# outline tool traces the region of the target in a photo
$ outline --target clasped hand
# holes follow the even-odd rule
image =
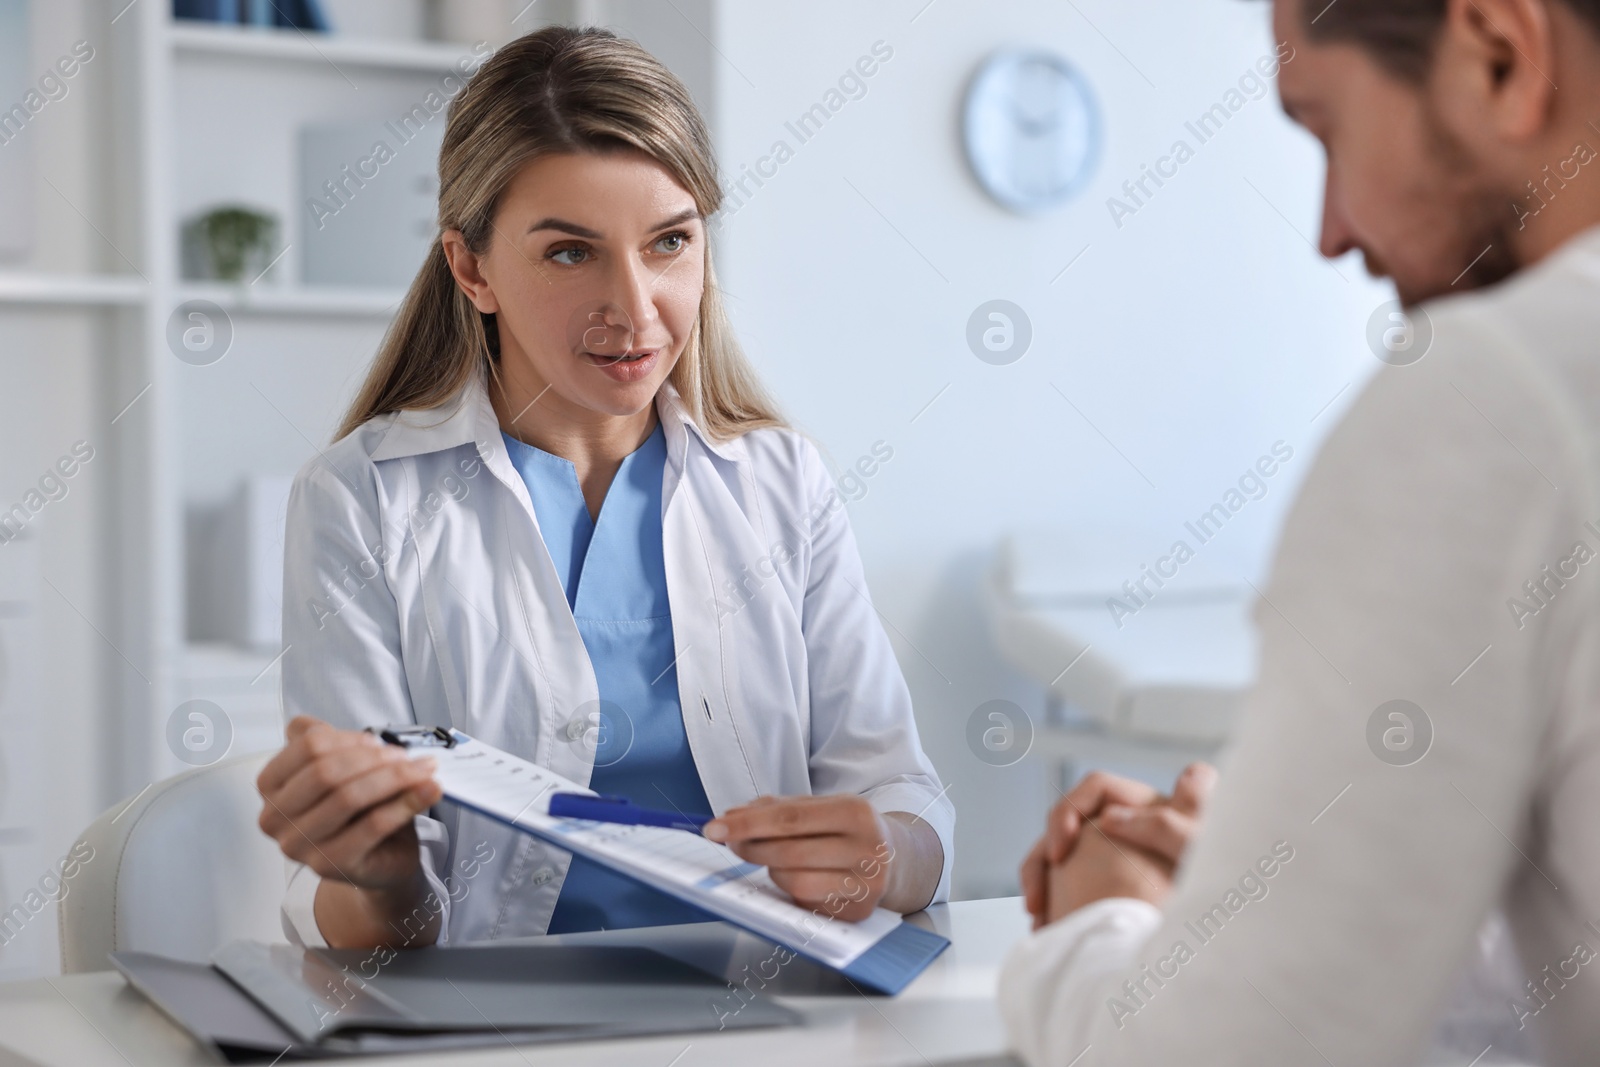
[[[1087,776],[1057,803],[1048,816],[1045,832],[1021,864],[1023,899],[1037,929],[1097,900],[1129,896],[1161,907],[1169,894],[1178,865],[1199,826],[1218,773],[1210,765],[1195,762],[1181,772],[1169,797],[1142,783],[1096,771]]]

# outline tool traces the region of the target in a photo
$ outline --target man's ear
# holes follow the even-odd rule
[[[1551,11],[1555,0],[1448,0],[1446,22],[1440,35],[1430,78],[1430,88],[1445,123],[1465,143],[1491,151],[1495,144],[1523,145],[1540,137],[1552,119],[1557,82],[1556,15]]]
[[[467,295],[479,312],[490,314],[497,313],[500,309],[492,288],[482,273],[480,257],[469,249],[463,236],[459,230],[450,229],[441,233],[441,243],[451,271],[458,285]]]

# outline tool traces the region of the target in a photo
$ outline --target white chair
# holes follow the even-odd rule
[[[208,961],[213,950],[233,939],[284,942],[278,911],[285,884],[286,862],[275,842],[261,832],[257,823],[261,803],[254,782],[271,753],[218,762],[153,784],[130,803],[124,800],[100,816],[80,837],[94,852],[73,879],[59,910],[62,972],[106,970],[109,951],[138,950],[199,962]]]

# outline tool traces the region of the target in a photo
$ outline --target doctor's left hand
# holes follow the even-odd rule
[[[765,796],[739,808],[731,809],[704,826],[704,837],[724,843],[744,860],[768,867],[772,880],[800,905],[849,922],[867,918],[891,888],[891,867],[904,826],[877,812],[865,798],[855,795],[776,797]]]
[[[881,905],[892,912],[916,912],[930,903],[944,868],[944,849],[932,827],[906,811],[879,812],[864,798],[848,793],[834,797],[758,797],[740,808],[732,808],[706,824],[706,838],[725,843],[742,859],[767,868],[776,884],[801,907],[855,923]]]

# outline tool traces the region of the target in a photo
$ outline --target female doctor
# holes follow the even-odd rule
[[[482,66],[451,107],[440,159],[440,232],[334,445],[299,474],[289,504],[285,565],[283,692],[289,742],[260,774],[261,826],[295,863],[284,903],[285,932],[303,944],[363,947],[428,944],[701,920],[703,912],[445,802],[426,762],[411,762],[361,729],[403,722],[452,726],[597,790],[655,808],[716,814],[704,833],[760,865],[800,904],[851,921],[880,906],[908,913],[947,897],[954,812],[917,737],[908,690],[868,596],[842,503],[815,448],[777,416],[736,347],[715,284],[705,225],[722,200],[707,131],[685,87],[647,52],[604,31],[549,28],[506,45]]]

